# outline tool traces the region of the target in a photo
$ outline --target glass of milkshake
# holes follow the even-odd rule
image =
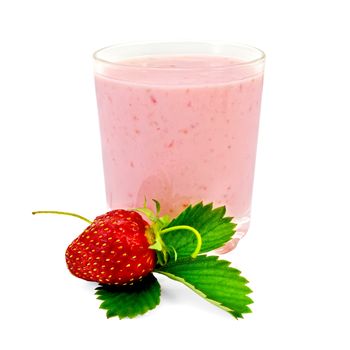
[[[107,201],[110,208],[134,208],[143,206],[144,199],[156,199],[162,204],[162,212],[175,216],[190,204],[214,202],[214,206],[226,206],[227,213],[238,224],[235,239],[220,251],[225,252],[234,248],[240,238],[244,236],[249,226],[261,97],[263,83],[264,53],[258,49],[249,46],[217,43],[143,43],[116,45],[99,50],[94,55],[95,80],[100,126]]]

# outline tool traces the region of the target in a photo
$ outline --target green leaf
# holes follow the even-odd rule
[[[173,219],[169,225],[165,228],[182,225],[186,225],[191,226],[201,233],[202,241],[202,245],[200,253],[205,253],[221,247],[231,239],[235,232],[236,224],[232,223],[232,217],[225,217],[226,209],[224,206],[213,209],[213,204],[211,203],[204,206],[202,202],[192,206],[188,206],[177,218]],[[197,241],[194,235],[184,230],[175,231],[166,233],[162,236],[162,238],[166,246],[172,246],[177,252],[177,258],[190,256],[196,247]]]
[[[153,222],[156,222],[157,221],[157,217],[155,215],[150,209],[146,208],[138,208],[134,209],[134,210],[143,214]]]
[[[158,217],[160,212],[161,207],[159,201],[158,201],[154,199],[152,199],[155,204],[156,208],[156,213]]]
[[[201,255],[195,259],[187,258],[171,262],[164,266],[158,267],[155,271],[175,280],[183,283],[205,299],[214,304],[227,311],[236,318],[243,318],[243,313],[250,313],[251,311],[247,305],[254,303],[247,295],[253,291],[247,286],[248,281],[240,275],[240,271],[229,266],[230,262],[223,260],[219,260],[217,256],[211,256]]]
[[[126,317],[133,318],[138,315],[141,315],[154,308],[160,303],[160,286],[153,274],[150,274],[142,280],[137,282],[132,285],[122,286],[117,286],[101,285],[96,288],[96,293],[98,299],[103,301],[100,306],[101,309],[107,310],[107,318],[117,316],[121,319]]]
[[[157,250],[158,251],[162,251],[162,247],[161,242],[157,241],[157,242],[149,246],[149,249]]]
[[[161,223],[161,227],[163,227],[168,226],[171,221],[170,217],[167,215],[163,215],[165,216],[159,217],[158,221]]]

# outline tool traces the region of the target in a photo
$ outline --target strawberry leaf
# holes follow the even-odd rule
[[[176,218],[172,220],[166,228],[169,228],[174,226],[185,225],[193,227],[201,234],[202,242],[200,253],[206,253],[222,246],[231,239],[235,232],[236,224],[232,223],[232,217],[225,217],[226,209],[224,206],[213,209],[213,205],[212,203],[205,205],[201,202],[193,206],[190,205]],[[187,231],[183,230],[178,230],[176,231],[168,232],[163,235],[162,238],[166,246],[172,247],[177,251],[177,259],[190,256],[196,247],[197,241],[195,236]]]
[[[154,308],[160,303],[160,286],[153,274],[148,274],[144,279],[133,284],[134,285],[119,286],[99,285],[96,290],[97,299],[102,300],[100,308],[107,310],[106,316],[109,318],[117,316],[121,319],[126,317],[133,318],[138,315],[141,315]]]
[[[217,256],[211,256],[201,255],[194,259],[186,258],[174,262],[170,262],[164,266],[159,267],[154,271],[165,275],[172,279],[183,283],[205,299],[214,304],[227,311],[236,318],[243,318],[243,314],[252,312],[248,306],[246,306],[254,302],[247,295],[251,293],[251,289],[247,285],[248,281],[240,275],[240,271],[229,266],[230,262],[223,260],[219,260]]]

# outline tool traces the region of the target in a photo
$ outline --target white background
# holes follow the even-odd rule
[[[349,12],[346,8],[347,1],[196,0],[88,1],[10,1],[0,2],[0,88],[1,216],[0,235],[1,301],[0,316],[2,320],[0,343],[1,349],[93,349],[99,347],[114,349],[188,348],[263,349],[349,349],[350,299],[349,267],[350,159],[350,85]],[[91,56],[94,50],[107,45],[136,40],[220,40],[246,43],[264,49],[267,59],[251,230],[235,252],[227,256],[250,280],[255,302],[252,314],[239,321],[204,301],[182,286],[162,278],[163,291],[161,305],[144,316],[132,320],[106,319],[93,294],[93,285],[72,277],[65,268],[64,249],[86,225],[69,217],[31,216],[31,210],[52,209],[75,211],[92,218],[106,210]]]

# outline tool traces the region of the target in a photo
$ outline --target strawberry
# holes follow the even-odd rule
[[[66,251],[66,263],[71,273],[77,277],[90,281],[94,281],[103,284],[125,285],[141,279],[155,269],[156,259],[156,254],[155,250],[149,249],[150,244],[146,236],[149,226],[136,211],[117,210],[113,210],[97,217],[85,230],[82,234],[75,239],[68,247]]]
[[[60,211],[36,211],[31,214],[57,214],[73,216],[89,223],[89,225],[82,234],[75,239],[68,247],[65,255],[68,268],[73,275],[84,280],[97,282],[102,284],[117,285],[123,285],[132,284],[136,281],[141,279],[154,270],[156,264],[162,265],[166,264],[169,258],[169,250],[161,237],[163,233],[179,230],[191,231],[197,237],[197,246],[191,255],[194,259],[200,251],[202,241],[200,233],[191,226],[182,225],[167,227],[172,222],[168,214],[159,218],[160,206],[159,201],[153,200],[156,205],[156,213],[146,207],[146,201],[143,208],[134,209],[139,212],[121,209],[111,211],[96,217],[93,222],[78,214]],[[150,225],[144,220],[138,212],[146,216],[152,224]],[[175,255],[176,261],[176,251],[172,248]]]

